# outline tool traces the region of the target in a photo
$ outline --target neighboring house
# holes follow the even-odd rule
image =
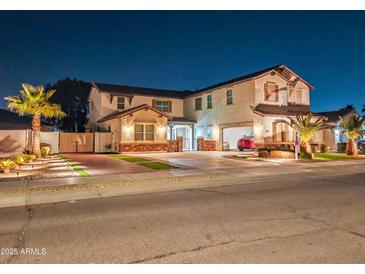
[[[351,115],[355,114],[358,115],[358,114],[355,109],[351,106],[346,106],[348,107],[344,108],[334,111],[320,112],[316,114],[318,114],[323,116],[327,118],[325,122],[331,126],[330,130],[329,128],[323,131],[323,139],[325,144],[329,146],[331,150],[333,150],[337,148],[337,144],[340,143],[347,143],[348,141],[347,137],[344,135],[340,127],[339,126],[340,120],[340,116],[344,118],[345,119]]]
[[[31,123],[32,119],[30,117],[24,116],[19,116],[17,113],[9,111],[4,109],[0,109],[0,130],[6,130],[27,129],[31,129],[32,127]],[[50,131],[52,130],[52,126],[42,123],[41,130],[44,131]]]
[[[215,141],[215,149],[219,150],[228,145],[232,149],[237,149],[237,140],[244,136],[253,136],[256,146],[275,145],[291,145],[295,138],[293,130],[285,124],[278,121],[297,115],[310,113],[310,91],[314,89],[310,84],[284,65],[279,65],[194,91],[183,91],[156,89],[140,87],[94,83],[89,94],[89,128],[94,131],[110,131],[114,133],[118,150],[139,151],[149,150],[154,151],[167,150],[169,140],[173,140],[180,136],[183,140],[183,149],[188,150],[197,150],[197,140],[202,138]],[[312,142],[323,143],[323,134],[317,134]]]

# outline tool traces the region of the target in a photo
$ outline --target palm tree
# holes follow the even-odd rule
[[[54,94],[55,90],[45,91],[43,87],[39,86],[35,87],[29,84],[22,84],[23,89],[20,92],[20,96],[9,96],[4,99],[8,101],[7,105],[9,109],[14,110],[21,116],[28,115],[32,116],[32,124],[33,136],[32,153],[38,157],[42,156],[41,155],[40,148],[40,141],[41,119],[42,116],[46,118],[61,118],[65,116],[65,113],[61,109],[60,105],[56,104],[53,104],[48,101],[50,97]]]
[[[340,120],[340,124],[339,125],[342,130],[342,131],[346,136],[348,138],[348,142],[346,148],[346,154],[349,155],[357,156],[358,152],[357,146],[356,139],[362,137],[364,134],[363,126],[365,122],[365,118],[355,114],[353,114],[347,118],[346,119],[340,116],[339,115]]]
[[[284,121],[280,121],[289,125],[289,126],[293,128],[293,130],[299,134],[301,142],[300,147],[302,152],[307,153],[311,153],[310,148],[309,142],[312,137],[319,131],[330,127],[325,123],[324,124],[322,117],[317,118],[315,121],[312,121],[313,117],[313,113],[310,113],[306,115],[297,115],[295,118],[289,117],[289,121],[283,120]]]

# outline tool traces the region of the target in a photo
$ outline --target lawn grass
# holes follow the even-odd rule
[[[60,155],[60,159],[61,158],[66,162],[67,162],[70,167],[72,167],[73,171],[77,172],[81,177],[90,177],[90,174],[81,167],[77,165],[77,164],[66,158],[62,155]]]
[[[315,153],[314,158],[314,159],[331,160],[329,161],[342,160],[352,160],[361,159],[365,159],[365,157],[364,155],[360,155],[356,157],[352,156],[349,156],[345,154],[335,153]]]
[[[170,165],[166,163],[157,162],[139,157],[134,157],[121,154],[108,154],[108,156],[121,160],[127,161],[128,162],[135,163],[154,170],[159,170],[172,169],[177,167]]]

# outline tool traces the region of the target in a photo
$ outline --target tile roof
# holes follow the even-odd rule
[[[95,85],[101,92],[121,94],[141,95],[152,96],[156,96],[174,98],[183,98],[186,96],[191,94],[192,92],[187,90],[183,91],[173,90],[159,89],[153,88],[141,87],[125,85],[120,85],[100,83],[94,83],[94,87]]]
[[[190,119],[183,117],[172,117],[171,120],[171,122],[182,123],[195,123],[198,121]]]
[[[311,89],[315,89],[312,86],[284,65],[280,64],[275,66],[271,67],[255,72],[248,74],[235,78],[199,89],[195,91],[185,90],[184,91],[178,90],[171,90],[152,88],[134,86],[99,83],[92,84],[97,87],[99,91],[107,93],[138,95],[155,96],[174,98],[179,98],[181,99],[194,94],[200,93],[238,82],[248,80],[269,72],[274,71],[281,75],[285,79],[289,82],[294,82],[299,79],[306,83]],[[289,80],[292,75],[296,77],[294,81]]]
[[[294,75],[298,77],[304,82],[312,89],[314,89],[314,87],[312,86],[303,79],[296,75],[295,74],[295,73],[288,69],[285,65],[280,64],[275,66],[271,67],[252,73],[248,74],[235,78],[222,82],[216,84],[200,89],[193,93],[198,93],[217,88],[223,86],[235,83],[241,81],[243,81],[251,79],[271,71],[275,71],[285,78],[288,81],[290,81],[290,76]]]
[[[152,110],[166,117],[170,118],[170,116],[164,113],[163,113],[152,107],[147,104],[143,104],[138,106],[124,110],[120,111],[115,111],[105,116],[96,122],[104,122],[118,117],[122,117],[137,111],[143,109],[147,108]]]
[[[352,112],[354,112],[356,111],[352,108],[343,108],[335,111],[321,112],[317,113],[324,116],[325,116],[328,118],[327,121],[329,123],[335,123],[339,121],[339,116],[344,116]]]
[[[310,110],[308,105],[297,105],[291,104],[286,106],[282,105],[259,104],[258,104],[257,106],[252,108],[254,112],[264,115],[275,115],[282,116],[280,115],[287,116],[304,115],[309,114]]]

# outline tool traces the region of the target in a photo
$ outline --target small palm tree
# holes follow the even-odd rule
[[[362,137],[364,134],[363,126],[365,122],[365,118],[355,114],[353,114],[347,118],[346,119],[340,116],[340,123],[339,125],[342,130],[342,131],[346,136],[348,138],[348,142],[346,148],[346,154],[349,155],[357,156],[358,152],[357,146],[356,139]]]
[[[4,98],[8,101],[7,105],[9,109],[14,110],[21,116],[28,115],[32,116],[32,124],[33,136],[32,153],[38,157],[41,157],[40,143],[41,117],[50,118],[61,118],[65,116],[65,113],[61,109],[60,105],[56,104],[53,104],[48,101],[50,97],[54,94],[55,90],[45,91],[43,87],[41,86],[34,87],[34,86],[27,84],[22,84],[23,89],[20,92],[20,96],[10,96]]]
[[[293,128],[293,130],[299,134],[301,142],[300,146],[302,151],[306,153],[311,153],[310,148],[309,142],[312,137],[319,131],[330,127],[325,123],[324,124],[322,117],[320,117],[313,121],[313,115],[314,114],[310,113],[306,115],[298,115],[294,118],[289,117],[289,122],[285,120],[281,121],[287,124],[291,127]]]

